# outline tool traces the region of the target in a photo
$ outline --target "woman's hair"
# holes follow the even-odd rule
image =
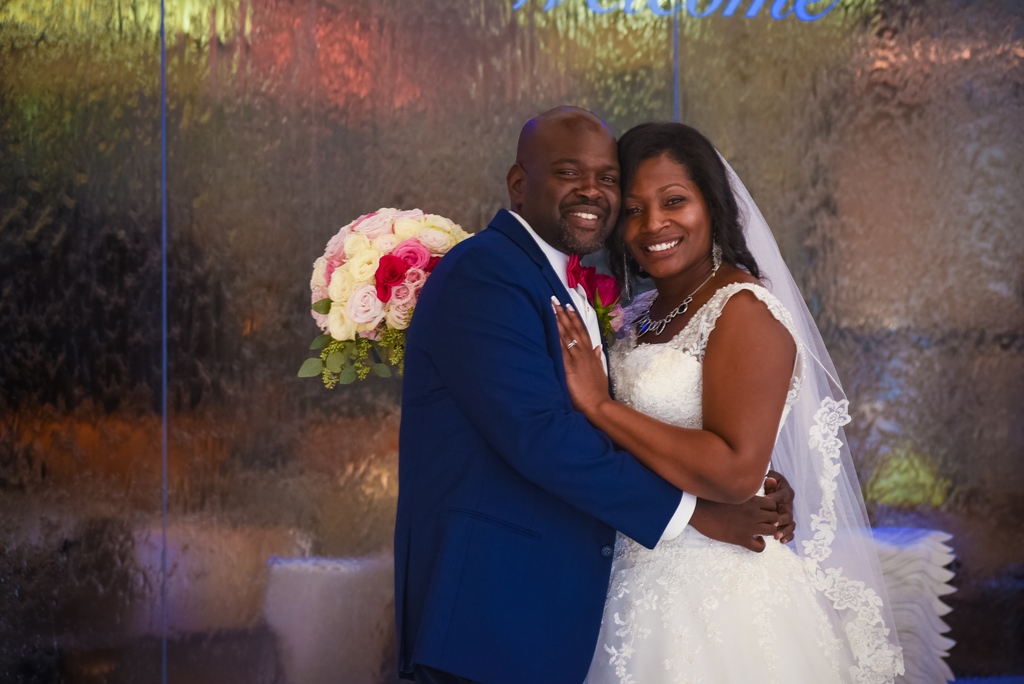
[[[618,142],[618,148],[623,196],[630,190],[641,162],[666,154],[674,161],[684,167],[702,194],[709,216],[713,239],[722,247],[723,262],[747,271],[756,278],[761,277],[757,263],[747,247],[742,227],[739,223],[737,206],[723,162],[711,142],[697,130],[685,124],[666,122],[652,122],[638,125],[624,134]],[[626,248],[624,241],[625,218],[623,214],[608,241],[608,247],[611,271],[620,282],[625,281],[624,259],[628,260],[630,272],[639,273],[639,267]]]

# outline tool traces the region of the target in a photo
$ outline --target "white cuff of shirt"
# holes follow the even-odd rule
[[[694,512],[697,500],[696,496],[683,492],[680,503],[675,513],[666,527],[659,541],[668,541],[678,537],[689,522]]]

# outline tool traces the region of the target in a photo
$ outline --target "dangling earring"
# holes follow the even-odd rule
[[[721,246],[717,240],[713,240],[712,252],[713,266],[712,275],[715,275],[723,263],[723,251]]]
[[[626,300],[630,300],[631,294],[630,281],[631,279],[627,256],[623,251],[623,278],[624,282],[623,287],[623,292]]]

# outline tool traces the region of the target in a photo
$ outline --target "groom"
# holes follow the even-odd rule
[[[688,523],[710,537],[760,550],[780,519],[776,506],[792,502],[791,488],[735,507],[699,500],[673,487],[616,447],[571,407],[551,298],[575,305],[597,342],[597,319],[581,289],[569,290],[565,270],[570,253],[587,254],[601,247],[616,221],[621,200],[615,140],[606,126],[587,110],[563,107],[545,113],[525,124],[507,183],[513,212],[500,210],[484,232],[456,246],[437,266],[421,294],[407,339],[400,439],[399,495],[395,537],[396,603],[400,674],[420,682],[462,684],[580,683],[587,677],[601,621],[617,530],[649,548],[678,535]]]

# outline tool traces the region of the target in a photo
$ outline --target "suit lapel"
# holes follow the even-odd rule
[[[502,233],[527,254],[539,268],[542,274],[552,288],[553,293],[563,302],[571,302],[570,296],[561,280],[555,272],[546,256],[531,235],[527,232],[518,219],[505,209],[501,209],[491,221],[488,227]]]
[[[487,227],[497,230],[506,236],[529,256],[536,264],[556,295],[563,303],[572,301],[568,291],[552,267],[548,259],[531,235],[525,230],[520,222],[511,213],[504,209],[500,209]],[[602,349],[606,362],[606,368],[610,369],[610,360],[608,346],[602,342]],[[608,383],[610,395],[612,391],[611,380],[609,371]],[[582,320],[582,314],[576,310],[576,315]]]

